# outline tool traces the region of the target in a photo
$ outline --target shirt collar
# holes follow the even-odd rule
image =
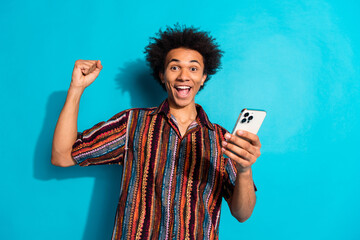
[[[202,107],[198,104],[196,104],[197,115],[196,119],[201,125],[206,126],[210,129],[213,130],[214,130],[214,126],[213,125],[208,118],[207,114],[205,112]],[[163,114],[168,118],[170,119],[171,117],[169,105],[167,99],[165,99],[159,106],[149,113],[149,115],[153,115],[162,113]]]

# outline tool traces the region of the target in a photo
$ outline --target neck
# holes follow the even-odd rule
[[[178,123],[190,123],[196,119],[197,115],[197,113],[196,106],[194,102],[184,107],[180,107],[172,106],[172,105],[169,100],[169,103],[170,113],[174,116]]]

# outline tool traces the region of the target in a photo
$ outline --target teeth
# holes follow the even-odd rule
[[[190,87],[186,86],[179,86],[175,88],[182,89],[190,89]]]

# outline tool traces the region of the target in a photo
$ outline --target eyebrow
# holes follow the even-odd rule
[[[167,64],[167,65],[171,63],[172,62],[180,62],[180,60],[173,58],[175,59],[171,59]],[[192,62],[199,63],[197,64],[201,65],[199,61],[195,60],[191,60],[189,61],[190,63]]]

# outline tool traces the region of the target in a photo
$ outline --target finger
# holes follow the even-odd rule
[[[84,75],[84,72],[86,68],[86,65],[84,65],[83,60],[77,60],[75,63],[73,72],[73,76],[77,78],[79,78]]]
[[[102,66],[100,61],[99,61],[100,63],[96,62],[94,65],[94,67],[95,67],[93,71],[89,72],[86,76],[86,78],[92,82],[93,81],[99,76],[101,69],[102,71]],[[100,68],[97,67],[99,66]]]
[[[89,66],[95,64],[96,64],[97,60],[81,60],[81,63]]]
[[[89,70],[89,74],[91,74],[95,76],[98,76],[103,67],[100,60],[98,60],[98,62],[97,60],[93,66],[92,65],[90,72]]]
[[[259,147],[261,147],[261,144],[258,136],[257,135],[247,131],[243,130],[238,130],[236,133],[239,137],[244,138],[244,139],[249,141],[253,145]]]
[[[231,135],[230,133],[226,133],[225,136],[226,141],[229,143],[233,143],[233,144],[238,146],[244,149],[252,154],[256,154],[257,150],[258,152],[258,147],[256,147],[251,143],[248,141],[236,135]]]
[[[77,60],[75,63],[75,67],[80,68],[83,72],[87,73],[93,71],[93,68],[96,68],[97,61],[95,60]]]
[[[97,67],[97,63],[95,62],[92,64],[91,65],[89,69],[89,73],[93,72],[96,68]]]
[[[88,65],[89,63],[89,68],[87,72],[87,74],[91,73],[95,71],[101,72],[99,71],[103,68],[102,67],[100,60],[95,61],[95,60],[93,61],[89,61]]]
[[[230,143],[223,141],[222,144],[223,148],[224,148],[229,151],[236,155],[245,160],[254,162],[256,160],[256,156],[248,151],[238,146],[231,143]]]
[[[94,64],[95,63],[97,62],[94,60],[78,60],[75,62],[75,66],[79,67],[90,66]]]
[[[75,65],[74,69],[78,69],[76,70],[81,71],[82,74],[85,75],[87,74],[88,70],[90,67],[91,66],[87,63],[83,62],[77,62]]]
[[[84,62],[82,66],[82,70],[85,75],[87,75],[92,72],[93,72],[96,67],[96,63],[94,63],[87,61],[89,62]]]
[[[238,163],[242,168],[246,168],[251,166],[253,163],[242,158],[236,155],[230,151],[225,149],[226,148],[222,148],[222,152],[231,159]]]

